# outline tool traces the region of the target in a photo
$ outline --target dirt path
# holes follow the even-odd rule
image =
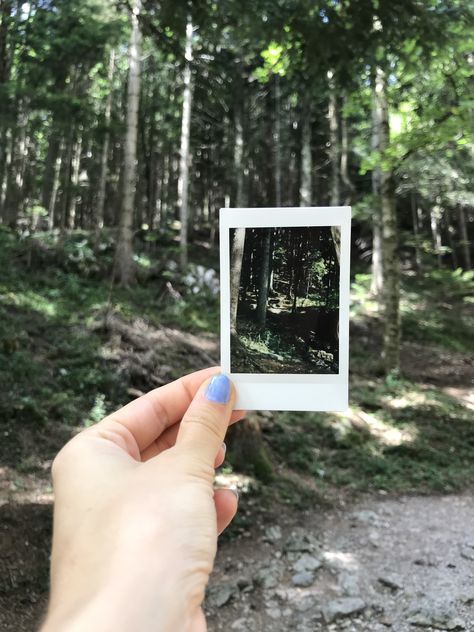
[[[256,498],[243,498],[240,511],[249,526],[241,528],[236,538],[221,543],[206,605],[210,632],[233,630],[245,632],[282,631],[308,632],[348,630],[378,632],[384,630],[399,632],[422,630],[474,630],[474,496],[468,494],[434,497],[368,498],[360,503],[326,511],[314,508],[304,511],[293,511],[288,507],[262,509],[262,503]],[[1,632],[34,631],[45,609],[48,580],[48,560],[51,529],[51,507],[47,492],[37,497],[37,502],[27,502],[24,492],[17,498],[23,502],[0,506],[0,628]]]
[[[329,630],[413,632],[417,629],[434,630],[474,630],[474,497],[470,495],[427,497],[418,496],[389,499],[368,499],[353,507],[322,514],[313,510],[293,515],[254,515],[258,523],[236,540],[221,547],[208,601],[210,632],[225,630],[285,632],[291,630],[302,632]]]

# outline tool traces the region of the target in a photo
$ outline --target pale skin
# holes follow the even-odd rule
[[[206,623],[202,607],[205,590],[216,554],[217,536],[231,521],[237,511],[237,496],[229,489],[213,490],[214,468],[223,462],[225,453],[223,442],[228,425],[243,417],[242,412],[232,410],[236,394],[232,384],[227,404],[207,400],[206,391],[208,380],[220,370],[212,368],[191,374],[145,395],[76,436],[60,451],[53,464],[53,480],[55,497],[50,606],[41,632],[103,632],[139,630],[143,632],[205,632]]]

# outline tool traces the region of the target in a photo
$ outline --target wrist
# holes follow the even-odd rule
[[[135,561],[128,569],[124,566],[99,588],[94,593],[81,596],[69,586],[63,595],[60,588],[53,592],[49,611],[41,632],[109,632],[128,632],[134,628],[144,632],[188,632],[193,615],[191,602],[183,594],[183,582],[173,577],[172,564],[163,572],[150,572],[150,567],[144,564],[134,577],[129,571],[140,567]]]

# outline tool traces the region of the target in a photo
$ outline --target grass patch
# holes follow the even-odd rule
[[[290,413],[278,413],[275,430],[267,438],[274,452],[289,466],[320,479],[322,488],[326,483],[345,487],[359,491],[380,490],[403,492],[444,492],[458,490],[474,483],[472,463],[474,459],[474,420],[471,412],[452,398],[433,389],[419,389],[408,383],[399,384],[396,389],[391,388],[382,380],[374,380],[370,388],[366,385],[356,386],[352,392],[354,408],[370,409],[371,418],[379,421],[381,429],[387,429],[387,438],[401,436],[400,443],[394,446],[383,434],[354,427],[349,423],[341,423],[341,417],[336,415]]]

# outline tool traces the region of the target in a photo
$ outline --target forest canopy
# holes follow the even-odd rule
[[[181,270],[186,271],[189,247],[204,240],[216,245],[218,208],[225,206],[298,206],[351,204],[354,209],[353,252],[360,269],[371,262],[371,290],[384,314],[384,370],[398,372],[400,331],[399,291],[401,267],[422,272],[433,265],[468,271],[472,266],[473,177],[473,6],[460,0],[330,1],[314,4],[301,0],[243,2],[124,0],[30,0],[3,0],[0,9],[0,215],[2,225],[19,232],[22,237],[64,247],[69,235],[86,230],[86,242],[81,255],[91,260],[101,247],[115,258],[110,271],[124,287],[136,283],[143,244],[158,259],[163,240],[177,240]]]

